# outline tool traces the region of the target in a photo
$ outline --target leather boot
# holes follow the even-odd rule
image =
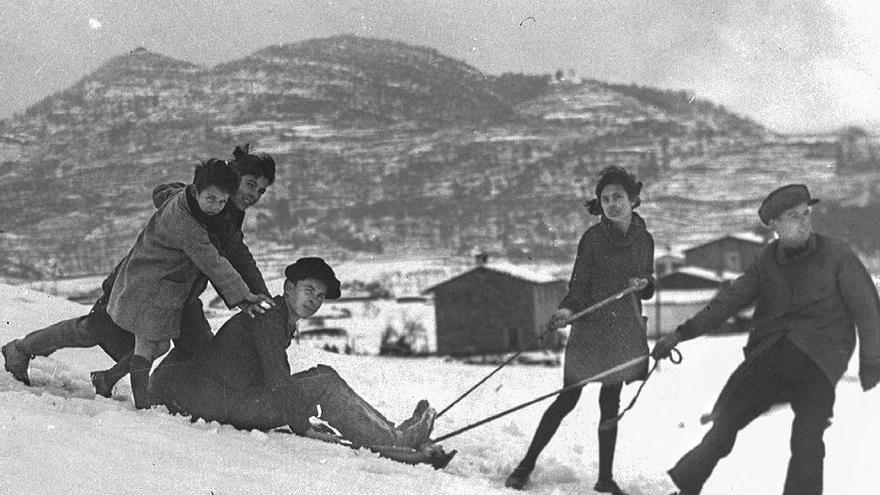
[[[29,362],[32,356],[23,351],[19,345],[19,340],[16,339],[11,341],[2,347],[2,353],[5,363],[5,370],[11,373],[15,379],[30,387],[30,382],[28,374],[28,370]]]
[[[415,408],[411,417],[405,420],[395,428],[402,431],[407,429],[415,423],[422,417],[424,413],[429,407],[429,403],[426,399],[421,399],[417,404]]]
[[[518,465],[512,472],[505,481],[505,487],[517,490],[523,490],[529,479],[532,469],[526,466]]]
[[[128,354],[122,358],[112,367],[106,370],[90,372],[91,381],[95,389],[96,393],[107,398],[111,398],[115,384],[127,374],[128,374],[131,367],[131,359],[134,354]]]
[[[398,445],[407,447],[418,450],[424,444],[428,441],[433,428],[434,420],[438,412],[434,408],[428,407],[417,421],[413,422],[409,427],[403,430],[398,430],[399,434]]]

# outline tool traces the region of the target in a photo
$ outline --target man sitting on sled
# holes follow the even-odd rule
[[[188,358],[173,349],[151,375],[149,396],[157,404],[164,404],[172,412],[233,425],[239,428],[266,430],[287,426],[296,434],[325,439],[334,438],[315,429],[309,422],[320,415],[320,424],[339,433],[339,441],[355,447],[366,447],[386,457],[410,463],[426,462],[440,468],[452,457],[428,440],[437,411],[421,400],[412,416],[397,427],[352,390],[332,368],[322,365],[292,375],[286,353],[295,331],[297,320],[312,316],[326,299],[337,299],[340,295],[340,283],[333,271],[321,258],[302,258],[286,268],[283,295],[274,297],[275,307],[253,318],[240,312],[224,323],[212,341]]]

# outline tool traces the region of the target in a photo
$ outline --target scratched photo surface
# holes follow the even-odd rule
[[[812,230],[846,242],[878,285],[880,273],[880,6],[871,0],[745,1],[354,1],[205,0],[95,1],[6,0],[0,22],[0,295],[0,340],[5,344],[60,322],[86,315],[105,293],[102,282],[129,253],[156,210],[154,189],[162,184],[192,182],[194,166],[213,157],[230,161],[237,146],[272,155],[276,179],[243,216],[243,241],[272,296],[283,293],[285,267],[304,256],[322,256],[342,282],[342,295],[296,323],[297,334],[286,351],[292,373],[326,363],[392,424],[409,418],[418,401],[426,398],[438,413],[430,436],[455,457],[442,469],[396,462],[369,451],[273,431],[253,430],[171,414],[165,406],[137,410],[128,377],[119,381],[109,399],[96,394],[89,373],[114,364],[100,346],[25,349],[30,387],[13,376],[8,352],[0,379],[0,493],[304,493],[459,494],[511,493],[504,483],[525,454],[545,410],[564,385],[566,344],[591,328],[577,323],[552,333],[547,326],[569,289],[581,238],[600,218],[587,210],[605,167],[621,166],[642,182],[637,213],[654,239],[655,294],[641,304],[648,347],[701,310],[718,291],[742,274],[774,235],[756,213],[767,193],[788,183],[804,184],[819,202],[812,206]],[[668,494],[677,490],[666,473],[712,426],[701,421],[742,359],[754,315],[748,305],[711,334],[680,345],[682,363],[661,362],[639,393],[639,381],[622,387],[620,410],[639,399],[619,422],[613,479],[628,494]],[[870,361],[880,324],[860,338],[837,387],[832,424],[825,432],[824,494],[874,493],[875,444],[880,437],[880,391],[862,392],[859,354]],[[780,404],[742,430],[731,454],[718,464],[702,494],[782,493],[790,452],[792,407]],[[589,493],[599,477],[599,385],[589,384],[538,459],[525,490],[541,494]],[[213,333],[237,313],[210,283],[198,296]]]

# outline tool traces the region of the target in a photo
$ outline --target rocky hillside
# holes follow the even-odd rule
[[[772,181],[813,174],[820,183],[833,173],[830,142],[796,143],[777,137],[754,122],[682,92],[512,74],[491,76],[432,50],[391,41],[338,36],[267,48],[215,67],[202,67],[140,49],[115,58],[76,84],[0,124],[0,272],[31,278],[102,273],[127,251],[150,212],[151,187],[164,181],[188,180],[197,159],[228,156],[234,145],[249,141],[254,149],[271,153],[279,165],[278,180],[249,218],[247,235],[259,254],[293,249],[341,257],[360,252],[444,256],[468,253],[478,247],[521,258],[571,258],[579,235],[590,221],[581,205],[597,171],[609,164],[625,164],[647,179],[644,213],[653,223],[659,244],[700,240],[727,229],[752,227],[754,202]],[[848,186],[831,190],[837,196],[848,194]]]

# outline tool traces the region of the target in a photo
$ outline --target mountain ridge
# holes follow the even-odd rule
[[[126,252],[150,212],[149,190],[161,182],[191,179],[191,168],[200,158],[228,157],[233,146],[251,141],[252,149],[271,153],[279,166],[277,183],[248,217],[247,238],[261,250],[321,251],[341,258],[359,253],[466,253],[478,246],[525,258],[570,258],[588,219],[580,205],[592,189],[590,179],[604,166],[620,163],[657,182],[658,214],[663,219],[666,207],[701,190],[683,191],[666,182],[692,169],[711,175],[713,160],[734,162],[758,175],[774,176],[770,157],[806,154],[807,147],[789,144],[755,122],[681,91],[513,74],[490,76],[434,50],[390,40],[342,36],[267,47],[244,57],[207,68],[141,49],[113,58],[79,82],[0,123],[0,212],[5,219],[0,241],[7,274],[33,277],[101,273]],[[751,192],[725,203],[735,207],[758,193]],[[660,231],[661,240],[679,238],[672,232]],[[726,217],[720,228],[735,221]]]

